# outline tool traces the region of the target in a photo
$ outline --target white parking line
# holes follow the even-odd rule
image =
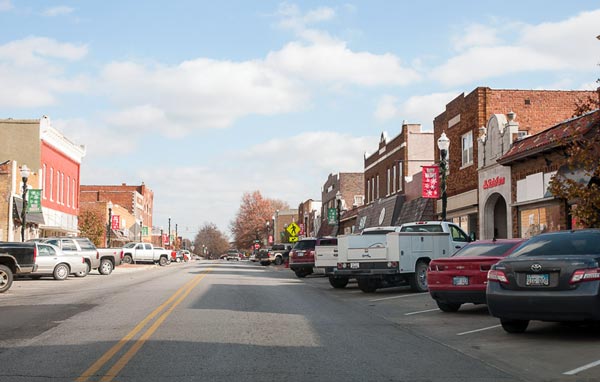
[[[429,292],[425,292],[421,293],[415,293],[403,295],[395,296],[388,297],[375,299],[369,300],[369,302],[376,302],[386,300],[401,298],[408,297],[417,296],[425,294],[429,294]]]
[[[497,325],[496,325],[484,328],[473,330],[465,332],[460,333],[456,334],[459,336],[474,333],[483,331],[500,327],[502,326],[499,324]]]
[[[598,366],[600,366],[600,360],[599,360],[580,367],[563,373],[565,375],[574,375],[582,371]]]
[[[417,314],[431,312],[435,311],[439,311],[439,309],[437,308],[433,309],[432,309],[420,311],[415,312],[405,313],[405,316],[415,315]]]

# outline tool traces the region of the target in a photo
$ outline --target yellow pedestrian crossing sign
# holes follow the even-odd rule
[[[300,227],[294,222],[290,223],[286,229],[287,231],[290,235],[290,237],[297,237],[299,232],[300,232]]]
[[[289,241],[290,243],[294,242],[298,242],[299,238],[296,236],[291,236],[289,237]]]

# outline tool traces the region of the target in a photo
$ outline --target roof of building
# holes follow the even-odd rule
[[[499,163],[503,165],[509,164],[515,161],[527,158],[553,148],[562,146],[567,142],[586,134],[592,129],[600,127],[600,110],[594,110],[584,115],[566,120],[555,125],[546,130],[534,135],[515,142],[508,152],[497,161]]]

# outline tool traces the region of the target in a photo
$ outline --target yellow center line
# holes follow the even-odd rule
[[[181,287],[167,300],[153,311],[136,326],[116,344],[105,353],[75,380],[77,382],[85,382],[99,370],[136,335],[157,315],[187,289],[189,290],[185,293],[186,297],[190,292],[206,274],[201,274],[188,282]],[[211,268],[206,271],[209,272]]]

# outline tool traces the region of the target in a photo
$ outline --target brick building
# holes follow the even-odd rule
[[[327,179],[323,186],[321,191],[322,199],[321,212],[320,210],[321,225],[318,231],[318,236],[323,236],[352,233],[356,215],[347,212],[360,207],[364,204],[364,190],[363,186],[364,180],[364,173],[358,173],[342,172],[344,173],[329,174]],[[335,211],[337,216],[338,203],[336,196],[339,191],[340,195],[340,217],[341,229],[339,229],[337,224],[332,222],[334,219],[330,222],[328,218],[329,211]]]
[[[275,244],[284,243],[289,243],[289,235],[286,230],[287,226],[293,222],[297,223],[298,215],[298,209],[289,209],[287,210],[276,210],[272,218],[273,222],[272,222],[274,241]]]
[[[321,224],[321,201],[316,201],[312,199],[309,199],[299,204],[298,209],[298,214],[297,221],[301,229],[300,236],[307,237],[314,237],[316,236]]]
[[[389,139],[386,133],[382,133],[377,151],[370,155],[365,154],[364,163],[364,181],[363,185],[366,197],[366,206],[358,212],[355,230],[360,231],[366,227],[393,225],[415,220],[428,219],[433,211],[432,200],[421,198],[420,191],[413,185],[420,184],[422,170],[421,166],[433,164],[433,132],[423,132],[420,124],[408,124],[404,122],[399,134],[393,138]]]
[[[3,143],[0,147],[0,161],[7,160],[14,160],[21,165],[26,164],[33,172],[27,184],[33,189],[40,189],[42,193],[41,205],[42,209],[42,217],[39,223],[39,231],[33,232],[31,237],[46,237],[51,236],[74,235],[78,233],[80,169],[82,159],[85,155],[85,147],[74,143],[57,130],[53,128],[49,118],[45,116],[37,120],[20,120],[6,119],[0,120],[0,139]],[[20,193],[16,193],[13,199],[19,208]]]
[[[139,239],[139,233],[140,221],[142,222],[143,230],[142,240],[150,242],[151,238],[151,233],[153,210],[153,191],[143,183],[140,185],[128,185],[124,183],[120,185],[81,185],[80,198],[82,202],[90,203],[91,202],[111,202],[115,205],[126,209],[129,214],[133,215],[135,221],[126,222],[126,227],[124,228],[134,232]]]
[[[483,229],[480,219],[478,187],[479,183],[478,165],[479,156],[478,147],[475,143],[481,127],[486,125],[493,114],[506,114],[512,111],[518,116],[519,126],[519,134],[523,136],[535,134],[559,122],[571,117],[574,112],[576,102],[596,96],[595,91],[508,90],[479,87],[467,95],[463,93],[446,105],[445,110],[434,119],[434,127],[435,143],[444,131],[451,141],[448,154],[449,170],[447,181],[447,218],[461,226],[466,232],[477,232],[477,237],[481,237]],[[440,200],[435,208],[438,212],[442,209]],[[439,150],[435,144],[435,156],[439,159]],[[494,205],[501,211],[501,205]],[[508,206],[503,207],[508,211]]]

